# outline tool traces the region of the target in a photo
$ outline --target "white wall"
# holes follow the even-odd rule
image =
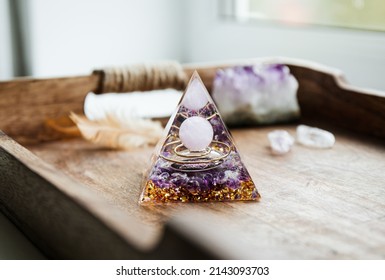
[[[186,26],[189,35],[184,47],[188,49],[186,60],[195,62],[204,61],[215,61],[268,56],[284,56],[312,60],[342,70],[350,83],[365,87],[385,90],[385,36],[383,32],[367,32],[344,29],[324,28],[287,27],[260,22],[239,23],[230,21],[223,21],[217,17],[217,6],[220,1],[212,0],[196,0],[187,2],[186,9],[188,15]]]
[[[310,60],[341,69],[351,83],[360,86],[385,90],[385,36],[383,32],[369,32],[321,27],[314,28],[274,25],[264,22],[256,22],[242,23],[220,19],[218,15],[218,3],[224,2],[217,0],[61,0],[17,0],[23,2],[25,35],[28,43],[26,56],[30,61],[29,65],[30,73],[35,76],[59,76],[87,74],[94,68],[113,65],[121,65],[139,62],[172,59],[184,62],[196,62],[217,61],[270,56],[285,56]],[[4,57],[4,47],[0,45],[0,68]],[[4,18],[0,15],[0,36],[4,27],[1,22]],[[0,5],[0,14],[4,12]],[[0,0],[1,5],[7,0]]]
[[[129,0],[39,0],[29,0],[28,4],[30,8],[26,26],[30,31],[28,56],[31,61],[30,66],[33,76],[55,76],[87,74],[94,68],[115,65],[122,65],[139,62],[169,59],[182,60],[182,50],[180,42],[183,27],[181,10],[182,2],[178,0],[143,0],[139,1]]]
[[[13,75],[13,62],[11,48],[11,36],[10,27],[9,8],[9,4],[8,0],[0,0],[0,79],[10,79]]]

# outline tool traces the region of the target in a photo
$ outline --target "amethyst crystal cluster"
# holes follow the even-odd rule
[[[204,95],[204,102],[199,102],[195,100],[191,103],[184,102],[184,98],[192,98],[192,91],[188,87],[176,112],[170,120],[166,128],[167,136],[162,142],[153,159],[153,163],[145,179],[141,202],[189,202],[212,201],[251,200],[258,200],[260,196],[247,170],[241,160],[232,138],[224,124],[213,102],[202,84]],[[189,151],[183,144],[179,136],[181,126],[184,121],[193,117],[198,117],[206,119],[212,127],[213,135],[212,142],[205,150],[197,151]],[[190,87],[195,78],[201,84],[199,76],[195,75],[190,82]],[[200,103],[205,105],[194,106]],[[197,130],[196,134],[201,133]]]
[[[287,66],[280,64],[275,64],[271,65],[238,66],[217,71],[213,87],[213,97],[218,107],[225,122],[231,125],[265,124],[289,121],[298,118],[300,111],[296,96],[298,87],[298,83]]]

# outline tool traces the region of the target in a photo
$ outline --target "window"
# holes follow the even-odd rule
[[[258,20],[267,20],[275,22],[296,25],[318,25],[381,31],[385,31],[385,0],[228,0],[222,9],[222,15],[229,16],[241,20],[257,19]]]

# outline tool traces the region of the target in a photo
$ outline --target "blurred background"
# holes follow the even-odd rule
[[[45,77],[87,74],[97,67],[126,65],[132,63],[165,60],[176,60],[184,63],[232,60],[246,58],[282,56],[310,60],[342,70],[351,84],[369,88],[385,90],[384,68],[385,64],[385,1],[381,0],[209,0],[81,0],[0,0],[0,79],[10,79],[17,76],[28,76]]]

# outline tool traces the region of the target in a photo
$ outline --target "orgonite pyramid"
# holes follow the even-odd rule
[[[174,113],[171,117],[165,129],[165,136],[158,144],[152,159],[152,164],[144,179],[144,188],[140,199],[140,203],[177,202],[190,202],[252,200],[258,200],[260,196],[246,168],[242,162],[233,140],[224,123],[214,103],[196,71],[192,77]]]

